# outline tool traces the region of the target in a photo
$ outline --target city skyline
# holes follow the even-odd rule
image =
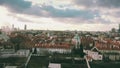
[[[31,29],[50,30],[74,30],[91,31],[107,31],[113,29],[111,28],[116,28],[118,29],[120,18],[119,19],[120,5],[120,0],[61,0],[63,1],[59,0],[0,0],[0,27],[5,26],[12,26],[10,25],[14,24],[14,26],[18,28],[19,27],[20,29],[24,29],[24,25],[27,25],[27,29]]]

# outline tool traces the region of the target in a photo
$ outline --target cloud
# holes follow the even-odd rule
[[[94,18],[94,14],[96,14],[96,12],[93,12],[89,10],[84,10],[69,8],[63,9],[59,9],[55,7],[52,5],[47,5],[45,4],[44,6],[44,4],[40,6],[39,4],[35,5],[32,5],[32,2],[24,0],[0,0],[0,5],[7,7],[9,11],[14,12],[12,13],[24,14],[36,16],[41,17],[46,17],[57,18],[55,17],[60,18],[68,18],[79,17],[85,19],[93,19]]]
[[[16,17],[18,21],[25,22],[31,22],[29,23],[34,22],[34,21],[29,20],[31,19],[26,19],[21,17],[15,16]]]
[[[54,17],[52,18],[56,17],[60,18],[58,17],[63,18],[69,18],[78,17],[85,18],[89,19],[94,18],[94,14],[98,15],[98,13],[97,12],[93,12],[88,10],[84,10],[74,9],[67,9],[69,8],[62,10],[64,9],[59,9],[49,5],[50,6],[44,6],[40,7],[38,6],[33,6],[22,13],[26,13],[27,15],[27,13],[33,15],[47,17]]]
[[[96,1],[99,3],[99,6],[111,8],[120,8],[120,0],[100,0]]]
[[[82,5],[88,7],[94,7],[92,8],[97,7],[111,8],[120,8],[120,0],[73,0],[73,2],[77,5]]]
[[[33,20],[33,18],[40,18],[38,19],[44,18],[48,18],[46,19],[45,20],[49,19],[49,18],[55,20],[51,22],[57,22],[55,21],[63,23],[82,24],[84,24],[84,23],[90,24],[99,23],[97,22],[104,24],[109,24],[114,23],[120,20],[116,17],[119,17],[120,15],[119,16],[120,8],[119,10],[120,4],[119,3],[120,0],[73,0],[74,4],[72,2],[68,2],[70,0],[66,0],[67,2],[67,3],[62,2],[62,3],[59,4],[61,5],[57,5],[55,1],[53,6],[51,1],[50,3],[52,4],[45,4],[44,3],[42,4],[37,3],[37,5],[35,2],[34,6],[32,3],[35,1],[32,0],[33,1],[21,0],[0,0],[0,5],[3,6],[7,7],[10,12],[11,12],[13,16],[17,14],[25,15],[24,16],[22,17],[16,16],[17,20],[23,22],[28,22],[35,23],[33,22],[39,23],[41,23],[39,22],[43,20],[35,21],[37,20]],[[84,6],[88,8],[83,9],[82,9],[78,7],[82,7],[84,8]],[[27,18],[23,17],[26,16],[30,16],[30,18]],[[46,0],[47,3],[50,1],[48,0],[48,1]],[[96,8],[97,6],[97,9],[94,10],[94,8]],[[112,10],[116,9],[116,11],[114,11]],[[57,4],[59,2],[58,0]],[[38,2],[37,0],[36,1]]]
[[[67,21],[69,17],[69,19],[75,18],[81,20],[81,19],[85,20],[94,19],[95,15],[97,17],[99,17],[99,13],[95,11],[87,10],[73,9],[69,8],[63,9],[55,8],[54,6],[48,5],[43,5],[41,6],[35,5],[34,5],[29,8],[23,10],[25,11],[19,12],[20,11],[16,12],[19,14],[27,15],[35,17],[40,17],[53,18],[58,20],[60,18],[61,19],[65,18]],[[30,21],[22,18],[20,18],[18,17],[19,20],[27,22],[25,21],[29,21],[28,22]],[[12,13],[14,14],[11,14],[11,16],[15,14],[16,14],[17,13]]]
[[[23,13],[22,11],[22,15],[24,16],[20,17],[22,16],[13,16],[18,19],[17,20],[24,22],[28,22],[39,23],[43,21],[40,21],[37,19],[39,21],[36,21],[36,19],[34,21],[34,18],[38,18],[40,19],[43,18],[48,18],[48,19],[50,18],[54,20],[55,23],[55,21],[63,23],[75,24],[79,24],[83,23],[84,25],[84,23],[93,24],[98,22],[104,24],[112,23],[114,21],[111,21],[111,17],[108,18],[108,15],[107,18],[103,17],[102,18],[102,14],[101,16],[98,11],[84,10],[71,9],[67,9],[63,10],[64,9],[59,9],[49,5],[50,6],[46,6],[44,5],[40,7],[37,5],[35,5],[30,8],[26,10],[25,9]],[[104,14],[105,16],[108,14]],[[30,18],[25,18],[28,17]]]
[[[26,9],[31,7],[32,4],[30,4],[32,3],[24,0],[0,0],[0,5],[7,7],[9,10],[16,12],[21,12]]]
[[[50,16],[57,17],[79,17],[88,18],[92,18],[94,14],[94,13],[91,12],[87,10],[83,10],[71,9],[67,9],[63,10],[61,9],[57,9],[51,6],[43,6],[42,9],[49,12],[50,14]]]

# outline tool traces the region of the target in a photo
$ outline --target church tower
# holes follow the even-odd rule
[[[73,40],[75,43],[75,49],[76,49],[80,48],[81,40],[78,34],[79,33],[75,33],[75,35],[73,39]]]

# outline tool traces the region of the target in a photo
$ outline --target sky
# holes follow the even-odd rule
[[[13,23],[16,28],[24,29],[24,25],[26,24],[27,25],[27,29],[40,30],[73,30],[90,31],[108,31],[112,29],[110,28],[114,28],[118,29],[118,25],[120,22],[120,0],[0,0],[0,27],[4,26],[8,26],[11,27]]]

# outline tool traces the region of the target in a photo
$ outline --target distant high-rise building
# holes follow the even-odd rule
[[[12,30],[11,29],[9,26],[2,26],[1,29],[1,31],[5,33],[6,34],[10,34]]]
[[[12,24],[12,29],[14,29],[14,24]]]
[[[119,26],[118,32],[120,33],[120,23]]]
[[[12,24],[11,30],[14,31],[15,29],[14,24]]]
[[[24,28],[24,30],[27,30],[27,25],[25,25]]]

